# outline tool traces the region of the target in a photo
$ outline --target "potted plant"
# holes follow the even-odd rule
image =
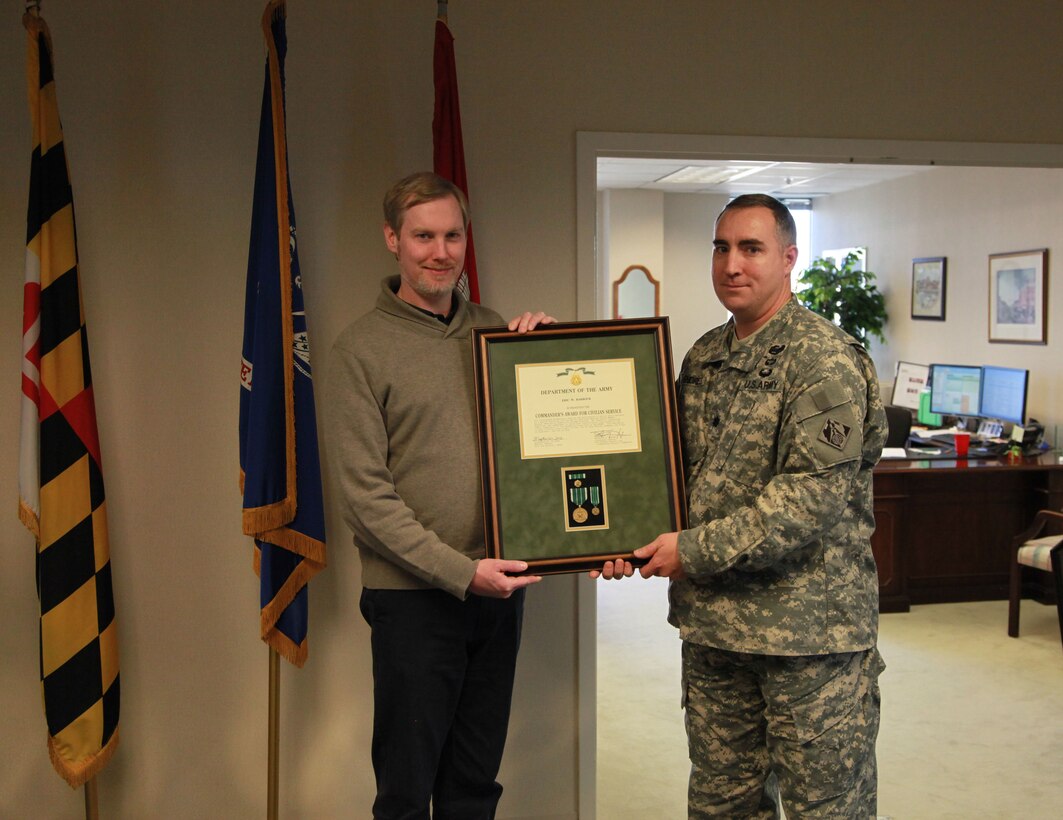
[[[796,293],[797,300],[806,307],[830,320],[866,346],[871,334],[884,344],[883,328],[888,318],[883,294],[878,291],[874,283],[876,275],[859,269],[862,251],[848,252],[839,267],[832,259],[817,258],[800,276],[798,281],[803,288]]]

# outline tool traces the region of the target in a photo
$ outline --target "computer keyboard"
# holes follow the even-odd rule
[[[921,447],[933,450],[939,449],[943,452],[929,454],[941,458],[955,458],[955,433],[937,433],[925,439],[912,436],[910,450],[917,452]],[[1005,454],[1009,447],[1009,442],[1000,440],[982,440],[972,437],[968,451],[968,457],[996,457]],[[925,454],[919,457],[927,457]]]
[[[911,458],[926,459],[955,459],[955,440],[957,433],[952,430],[912,430],[908,444],[908,451]],[[981,436],[969,433],[970,437],[968,452],[968,458],[995,458],[1006,454],[1011,443],[1003,439]]]

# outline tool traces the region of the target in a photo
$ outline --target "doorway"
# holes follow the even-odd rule
[[[968,143],[941,143],[826,139],[705,136],[579,132],[577,136],[577,319],[586,320],[608,317],[607,283],[602,277],[596,245],[602,234],[603,216],[599,207],[597,172],[598,160],[605,157],[628,158],[670,157],[819,163],[954,166],[990,168],[1063,168],[1063,146]],[[598,616],[597,587],[592,583],[580,583],[578,594],[579,620],[580,816],[588,819],[596,816],[598,722],[597,718]],[[639,692],[631,692],[616,708],[621,714],[639,708]]]

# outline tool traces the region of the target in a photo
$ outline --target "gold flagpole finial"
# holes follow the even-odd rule
[[[447,0],[437,0],[437,18],[447,24]]]
[[[25,4],[25,8],[26,12],[31,12],[39,15],[40,11],[40,0],[26,0]]]

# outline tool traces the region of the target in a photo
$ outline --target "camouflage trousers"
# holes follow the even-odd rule
[[[879,725],[880,697],[877,677],[885,667],[876,648],[854,653],[795,657],[754,655],[730,652],[683,642],[683,681],[686,728],[691,762],[688,802],[689,818],[727,817],[777,818],[776,795],[780,797],[788,820],[807,817],[874,818],[877,810],[877,776],[875,746]]]

